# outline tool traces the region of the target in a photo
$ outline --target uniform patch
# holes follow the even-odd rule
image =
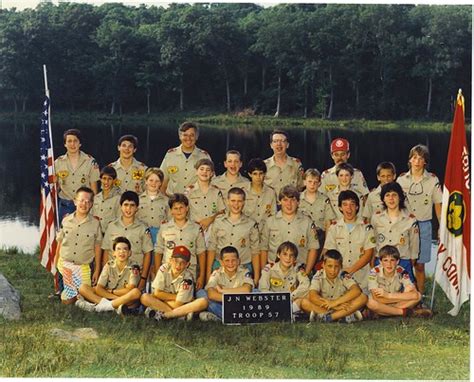
[[[167,241],[166,244],[166,248],[170,250],[174,249],[176,245],[174,241]]]
[[[241,248],[245,248],[246,246],[246,240],[247,239],[243,238],[240,240],[240,246]]]
[[[114,181],[114,185],[118,187],[120,187],[121,183],[122,183],[120,179],[115,179]]]
[[[334,184],[329,184],[325,186],[326,192],[330,192],[334,190],[336,187],[336,185]]]
[[[371,236],[369,240],[371,243],[375,244],[376,242],[375,237],[373,236]]]
[[[299,242],[299,246],[301,247],[305,247],[306,241],[307,240],[303,237],[302,236]]]
[[[135,264],[131,266],[131,270],[133,275],[138,276],[140,272],[140,266],[137,264]]]
[[[183,282],[183,289],[188,290],[190,289],[193,284],[193,283],[192,279],[184,279]]]
[[[380,234],[377,235],[377,239],[379,243],[381,243],[385,241],[385,237],[384,235],[380,233]]]
[[[278,278],[270,278],[270,284],[275,287],[279,287],[283,286],[283,280],[282,280]]]
[[[132,176],[133,180],[140,180],[142,179],[144,174],[144,170],[140,169],[136,170],[135,169],[132,173]]]
[[[81,183],[84,184],[86,183],[86,178],[84,177],[81,178]]]
[[[405,245],[406,240],[405,239],[403,236],[400,238],[400,245]]]
[[[168,174],[174,174],[178,172],[178,167],[176,166],[168,166],[167,169]]]

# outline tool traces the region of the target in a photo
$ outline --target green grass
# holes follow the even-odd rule
[[[450,131],[452,122],[434,122],[411,120],[390,121],[358,119],[348,120],[325,120],[317,118],[287,117],[281,117],[277,118],[267,115],[246,116],[240,117],[234,114],[222,114],[206,110],[195,111],[156,113],[150,115],[137,113],[125,114],[121,116],[104,113],[96,113],[78,112],[74,113],[62,112],[53,113],[52,118],[54,123],[60,123],[70,126],[81,125],[99,125],[112,123],[141,126],[151,126],[155,124],[166,123],[178,124],[186,120],[192,120],[210,128],[226,128],[240,126],[248,126],[264,128],[281,128],[290,129],[294,128],[319,129],[343,129],[365,131],[401,130],[428,131]],[[0,113],[0,121],[18,121],[30,123],[38,122],[39,114],[30,112],[28,113]],[[466,123],[466,128],[470,130],[470,125]]]
[[[52,278],[39,264],[36,257],[13,250],[0,251],[0,270],[21,293],[22,319],[11,322],[0,318],[0,377],[88,377],[217,378],[384,379],[469,379],[469,304],[465,303],[458,317],[453,318],[445,313],[450,306],[439,288],[436,301],[438,312],[432,320],[394,318],[348,325],[340,324],[273,324],[238,326],[226,326],[214,323],[172,321],[159,323],[151,322],[143,317],[127,317],[123,319],[113,313],[95,314],[82,311],[72,306],[64,306],[47,298],[52,289]],[[79,342],[62,342],[51,337],[48,332],[54,328],[72,330],[83,327],[92,327],[100,334],[98,339]]]

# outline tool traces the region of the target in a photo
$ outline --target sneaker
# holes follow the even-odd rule
[[[112,301],[102,298],[100,302],[95,306],[95,311],[98,312],[102,312],[113,311],[114,309],[112,305]]]
[[[357,321],[362,321],[363,319],[364,318],[362,313],[360,312],[362,311],[356,310],[353,314]]]
[[[349,315],[345,317],[345,322],[348,323],[352,323],[360,321],[363,319],[362,313],[358,310],[352,314]]]
[[[193,312],[191,312],[187,314],[185,320],[188,321],[192,321],[193,319]]]
[[[313,311],[311,311],[309,319],[310,322],[329,322],[327,318],[325,313],[317,313]]]
[[[412,315],[413,317],[422,318],[431,318],[433,317],[433,313],[430,309],[424,308],[417,308],[413,310]]]
[[[132,314],[131,310],[129,308],[126,304],[121,304],[116,310],[115,308],[116,313],[121,316],[124,316]]]
[[[199,318],[200,320],[205,322],[210,321],[221,321],[221,319],[213,313],[212,312],[204,311],[199,314]]]
[[[87,301],[83,299],[77,299],[77,300],[74,305],[80,309],[90,312],[94,312],[95,310],[96,305]]]
[[[145,310],[144,315],[148,318],[153,319],[157,321],[161,321],[164,317],[163,318],[163,313],[164,312],[155,310],[149,307],[148,306]]]

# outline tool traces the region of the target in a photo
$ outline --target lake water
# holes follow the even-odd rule
[[[311,129],[292,128],[287,130],[290,134],[289,154],[300,158],[305,168],[316,167],[321,171],[332,166],[329,150],[330,141],[336,137],[343,137],[349,140],[351,145],[351,154],[350,163],[363,172],[370,188],[377,186],[375,168],[380,161],[392,161],[396,166],[399,173],[406,171],[409,148],[419,143],[427,144],[431,152],[431,170],[443,180],[449,140],[449,132],[383,131],[355,131],[348,129],[322,130],[316,126]],[[38,223],[39,215],[39,124],[29,124],[0,122],[0,247],[16,246],[26,252],[34,252],[39,241]],[[121,135],[130,133],[138,136],[139,144],[136,158],[150,166],[159,166],[167,150],[178,145],[177,124],[154,125],[146,127],[105,124],[100,126],[74,125],[63,126],[55,124],[53,118],[53,142],[56,156],[62,155],[65,151],[62,140],[62,134],[65,129],[75,127],[82,131],[82,150],[94,156],[101,167],[117,159],[116,143]],[[222,126],[201,126],[198,146],[208,151],[215,162],[217,175],[225,171],[222,163],[226,150],[235,149],[241,152],[245,167],[249,159],[256,157],[267,158],[272,154],[269,145],[269,129],[258,128],[250,126],[222,128]]]

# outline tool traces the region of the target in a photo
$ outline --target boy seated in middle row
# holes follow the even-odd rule
[[[359,310],[367,304],[367,296],[363,294],[359,286],[350,274],[345,272],[341,272],[343,259],[341,254],[336,250],[328,250],[324,255],[323,268],[316,273],[311,282],[309,293],[309,297],[304,299],[301,303],[301,307],[305,312],[310,313],[310,322],[315,321],[330,322],[342,319],[349,323],[362,320],[362,314]]]
[[[196,293],[196,297],[201,297],[206,298],[209,302],[208,311],[201,312],[199,316],[201,321],[218,321],[222,320],[222,301],[224,293],[250,293],[255,285],[250,271],[246,268],[240,265],[240,260],[238,250],[232,246],[227,246],[221,249],[219,261],[222,266],[213,272],[205,288],[200,290]]]
[[[101,273],[96,288],[86,284],[82,284],[79,289],[80,296],[75,304],[78,308],[88,311],[102,312],[115,310],[118,314],[123,315],[130,314],[130,307],[136,307],[140,298],[141,293],[137,286],[140,280],[140,268],[137,264],[133,264],[129,261],[131,254],[131,243],[127,238],[120,236],[113,241],[113,258],[104,267]]]
[[[161,265],[152,284],[153,293],[146,293],[141,296],[141,303],[148,308],[145,311],[145,316],[159,321],[163,319],[168,319],[184,317],[188,320],[192,320],[193,314],[201,311],[207,308],[209,302],[204,298],[199,298],[193,301],[194,289],[194,282],[192,273],[188,270],[191,254],[187,247],[183,246],[176,246],[173,250],[170,261]]]

